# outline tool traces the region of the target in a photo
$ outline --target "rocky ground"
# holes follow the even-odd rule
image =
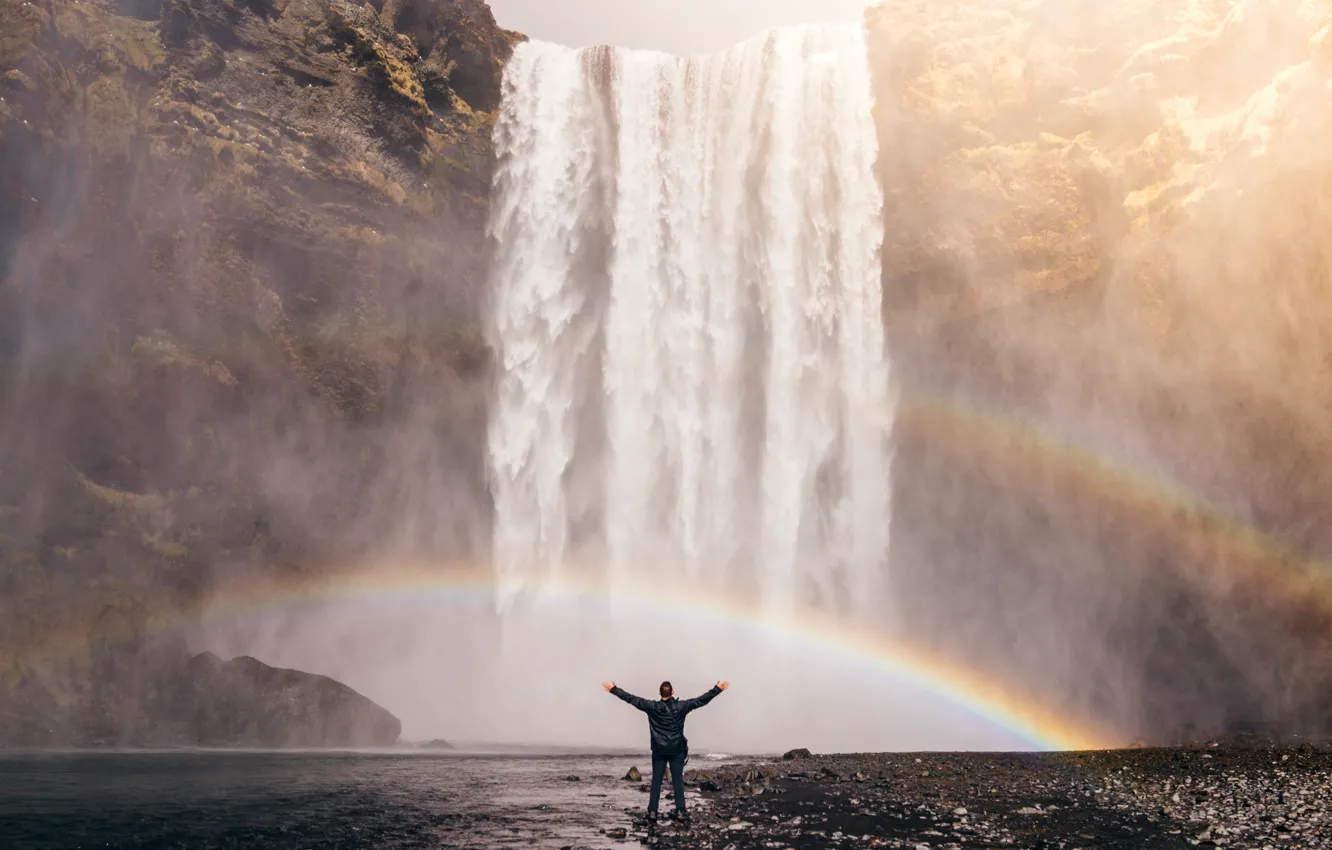
[[[663,825],[649,832],[639,810],[629,811],[634,823],[606,830],[612,840],[634,840],[664,848],[794,848],[800,850],[843,847],[940,848],[1165,848],[1214,847],[1316,850],[1332,847],[1332,747],[1306,744],[1295,748],[1235,748],[1210,746],[1065,754],[894,754],[798,757],[787,760],[742,762],[717,769],[690,771],[689,784],[699,792],[692,826]]]

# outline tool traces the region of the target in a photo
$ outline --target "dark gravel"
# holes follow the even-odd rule
[[[846,848],[1046,848],[1062,850],[1216,847],[1285,850],[1332,850],[1332,748],[1305,745],[1296,749],[1203,747],[1066,754],[885,754],[746,761],[689,773],[693,825],[664,824],[649,832],[639,810],[630,810],[624,839],[666,848],[714,848],[718,850]]]

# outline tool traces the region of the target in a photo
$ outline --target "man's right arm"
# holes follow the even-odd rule
[[[609,692],[629,704],[642,711],[649,711],[651,704],[649,701],[631,694],[614,685]]]

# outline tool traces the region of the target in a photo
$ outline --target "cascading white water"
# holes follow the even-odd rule
[[[502,362],[489,439],[495,503],[494,564],[502,600],[575,568],[603,570],[612,588],[646,575],[676,577],[697,587],[757,594],[773,616],[806,604],[847,611],[872,601],[888,547],[891,398],[881,310],[882,197],[874,172],[878,152],[864,34],[858,26],[778,29],[724,53],[695,59],[605,48],[578,51],[536,41],[519,46],[506,69],[491,227],[496,253],[491,331]]]

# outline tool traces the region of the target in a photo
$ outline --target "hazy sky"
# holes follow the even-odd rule
[[[577,46],[606,44],[662,50],[674,53],[708,52],[727,47],[770,26],[814,22],[858,22],[869,0],[488,0],[500,24],[535,38]]]

